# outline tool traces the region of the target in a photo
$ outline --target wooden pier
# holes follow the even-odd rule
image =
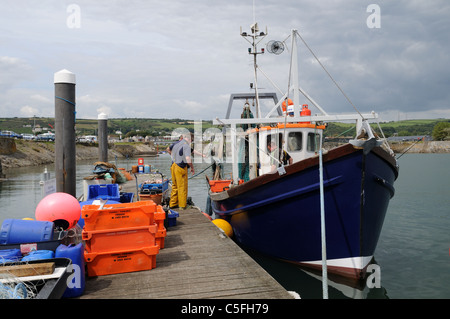
[[[180,211],[176,226],[168,227],[165,242],[165,246],[156,256],[156,268],[150,270],[86,278],[86,287],[81,299],[154,299],[158,298],[165,299],[294,299],[289,293],[233,241],[229,238],[196,208]]]

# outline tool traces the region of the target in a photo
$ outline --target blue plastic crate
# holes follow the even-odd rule
[[[111,200],[119,202],[120,200],[119,184],[101,184],[99,185],[89,185],[88,194],[88,200],[93,199],[98,199]]]
[[[144,190],[162,190],[162,183],[156,183],[152,184],[148,183],[143,183],[145,184],[141,184],[138,186]]]
[[[169,209],[167,217],[168,217],[168,227],[175,226],[176,226],[177,218],[179,217],[179,213],[170,209]]]
[[[169,180],[165,180],[161,182],[163,183],[147,183],[139,184],[139,188],[141,188],[144,190],[159,190],[164,191],[168,189]]]
[[[120,192],[120,202],[123,203],[128,203],[133,202],[134,195],[135,194],[131,192],[131,193],[122,192],[121,194]]]

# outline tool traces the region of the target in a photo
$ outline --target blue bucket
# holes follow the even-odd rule
[[[12,244],[33,243],[38,242],[49,241],[53,239],[54,223],[47,221],[21,220],[23,219],[5,219],[0,230],[0,244]]]
[[[62,297],[65,298],[77,297],[83,294],[85,287],[85,268],[84,251],[84,247],[82,243],[75,245],[72,244],[68,246],[62,244],[57,247],[55,254],[55,258],[67,258],[71,259],[72,263],[73,271],[71,275],[69,275],[67,282],[67,287]]]
[[[4,250],[0,250],[0,264],[10,262],[15,262],[19,261],[22,257],[22,255],[20,249],[6,249]]]
[[[32,251],[27,255],[20,260],[23,261],[40,260],[45,259],[50,259],[54,258],[54,252],[50,250],[35,250],[37,251]]]

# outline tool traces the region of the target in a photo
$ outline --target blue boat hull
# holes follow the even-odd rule
[[[321,241],[320,188],[318,158],[311,158],[286,167],[286,174],[280,176],[276,172],[269,177],[262,176],[234,188],[226,194],[210,194],[213,212],[220,218],[226,219],[233,226],[234,238],[238,243],[273,257],[315,268],[321,268]],[[350,144],[324,154],[323,165],[326,241],[327,267],[329,271],[352,277],[360,277],[375,251],[390,199],[394,194],[393,184],[398,174],[397,167],[383,156],[383,150],[372,151],[364,155],[362,150],[356,150]]]

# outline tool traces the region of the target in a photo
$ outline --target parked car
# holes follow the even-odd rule
[[[26,140],[35,140],[36,138],[36,136],[32,134],[29,134],[23,133],[21,134],[23,139]]]
[[[0,132],[0,136],[14,138],[19,138],[19,139],[23,137],[21,135],[16,133],[12,131],[7,131],[5,130]]]
[[[50,132],[46,132],[48,133],[45,133],[37,135],[37,140],[48,141],[55,141],[55,134]]]
[[[88,136],[83,136],[78,139],[78,142],[83,143],[96,143],[97,141],[97,136],[93,135],[86,135]]]

